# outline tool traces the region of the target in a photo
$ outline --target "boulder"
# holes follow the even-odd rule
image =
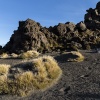
[[[76,27],[79,31],[86,31],[87,27],[86,29],[86,26],[84,22],[81,22],[77,24]]]

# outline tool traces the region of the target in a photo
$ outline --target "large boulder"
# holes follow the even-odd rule
[[[86,31],[87,27],[86,29],[86,26],[84,22],[81,22],[77,24],[76,27],[79,31]]]

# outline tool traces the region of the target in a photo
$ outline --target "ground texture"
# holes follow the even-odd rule
[[[98,53],[91,52],[87,51],[81,51],[82,53],[85,57],[85,61],[81,62],[67,62],[66,59],[66,54],[52,54],[57,61],[63,72],[63,74],[61,78],[57,84],[51,88],[48,89],[48,90],[41,92],[32,93],[32,94],[26,97],[20,97],[9,95],[0,95],[0,100],[100,100],[100,54]],[[19,59],[0,59],[0,64],[10,64],[12,65],[21,62],[21,60]]]

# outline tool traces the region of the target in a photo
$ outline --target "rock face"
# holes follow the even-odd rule
[[[27,21],[20,21],[19,24],[18,30],[15,30],[13,35],[11,36],[10,41],[6,44],[4,48],[5,50],[11,52],[9,53],[16,52],[14,53],[19,53],[29,50],[34,50],[32,49],[39,50],[46,50],[50,49],[51,44],[50,42],[54,43],[53,42],[52,40],[48,41],[47,39],[50,37],[51,37],[52,34],[48,33],[48,30],[44,28],[42,28],[42,26],[38,23],[30,19],[25,20]]]
[[[82,32],[86,31],[87,28],[84,22],[81,22],[76,25],[76,26],[79,31],[84,31]]]
[[[91,9],[87,10],[87,14],[85,14],[85,23],[87,27],[88,28],[94,30],[99,29],[100,31],[100,2],[98,2],[95,9],[89,8]]]
[[[7,52],[12,53],[19,53],[30,50],[36,50],[40,52],[44,52],[47,51],[52,52],[50,51],[70,50],[87,49],[100,48],[100,2],[98,2],[95,9],[89,8],[91,9],[87,10],[87,14],[85,14],[84,21],[82,21],[76,24],[76,25],[73,23],[72,22],[60,23],[59,24],[54,26],[55,27],[50,26],[49,28],[43,27],[40,25],[41,24],[30,19],[28,19],[25,21],[19,21],[19,26],[17,30],[15,30],[11,37],[9,42],[5,45],[3,49]]]

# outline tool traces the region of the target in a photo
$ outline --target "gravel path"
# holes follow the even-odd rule
[[[40,92],[29,95],[31,96],[24,97],[20,97],[9,95],[0,95],[0,100],[100,100],[100,54],[96,53],[89,52],[85,51],[83,52],[82,50],[82,53],[85,57],[86,58],[85,61],[81,62],[66,62],[66,55],[62,54],[59,55],[59,54],[55,56],[55,58],[58,62],[59,65],[63,71],[63,74],[61,78],[57,84],[51,88],[43,92]],[[0,59],[0,63],[15,64],[21,61],[18,59]]]

